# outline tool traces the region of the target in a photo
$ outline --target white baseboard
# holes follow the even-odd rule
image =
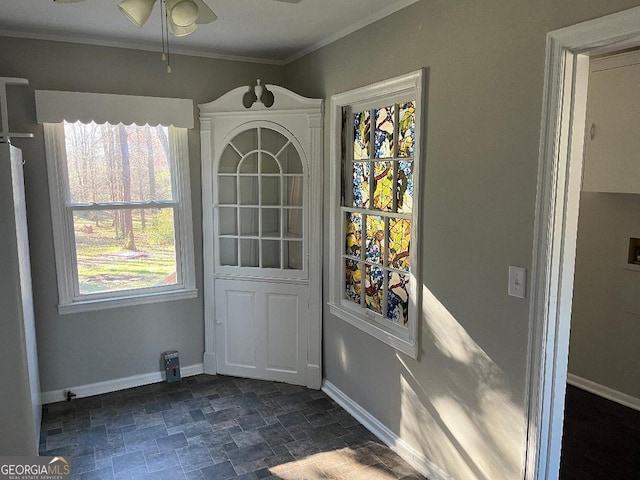
[[[381,440],[408,463],[421,473],[431,480],[452,480],[452,477],[434,464],[420,452],[416,450],[392,431],[366,410],[345,394],[329,381],[324,380],[322,387],[323,391],[364,426]]]
[[[569,373],[567,377],[567,382],[571,385],[582,389],[589,392],[627,407],[640,411],[640,399],[604,386],[592,381],[573,374]]]
[[[47,404],[62,401],[66,399],[65,392],[69,390],[76,394],[76,398],[80,398],[117,391],[134,387],[160,382],[165,380],[164,372],[152,372],[150,373],[137,375],[101,382],[78,386],[74,386],[64,389],[45,392],[41,393],[42,404]],[[203,364],[196,364],[180,368],[182,377],[186,377],[200,374],[204,372]]]

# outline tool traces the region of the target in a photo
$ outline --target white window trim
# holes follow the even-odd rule
[[[177,271],[178,283],[164,286],[117,291],[106,294],[76,295],[74,286],[77,281],[75,270],[75,251],[71,219],[67,219],[67,193],[68,195],[64,137],[62,123],[44,123],[46,155],[52,220],[59,300],[58,310],[60,314],[66,314],[192,298],[196,298],[198,294],[195,282],[195,262],[194,253],[187,128],[169,127],[169,140],[172,156],[171,162],[173,189],[176,203],[174,225],[176,233]]]
[[[330,228],[330,276],[330,292],[328,305],[332,314],[401,352],[415,359],[418,355],[418,333],[420,306],[419,249],[420,201],[420,170],[422,161],[421,136],[423,104],[423,69],[398,77],[332,96],[330,104],[330,162],[331,207]],[[384,325],[374,320],[375,315],[351,304],[343,295],[344,285],[342,246],[344,242],[343,214],[341,209],[342,135],[342,113],[343,107],[369,108],[398,98],[415,99],[416,105],[416,122],[414,152],[414,197],[411,232],[411,259],[409,320],[405,335],[401,334],[401,329],[394,325]]]

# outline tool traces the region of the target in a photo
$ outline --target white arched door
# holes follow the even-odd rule
[[[319,237],[321,193],[320,120],[321,101],[305,99],[279,87],[267,86],[274,95],[274,104],[269,108],[258,102],[246,110],[239,101],[247,89],[236,89],[215,102],[200,106],[203,161],[203,214],[205,233],[205,276],[206,335],[205,372],[281,381],[318,388],[321,380],[320,363],[320,250]]]

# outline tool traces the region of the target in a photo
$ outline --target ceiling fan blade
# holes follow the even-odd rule
[[[198,17],[196,21],[197,24],[206,24],[215,21],[218,17],[205,2],[204,0],[194,0],[198,7]]]

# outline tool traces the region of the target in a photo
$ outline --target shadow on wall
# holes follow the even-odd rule
[[[524,434],[525,429],[523,407],[512,401],[507,378],[503,372],[466,332],[442,303],[424,285],[422,294],[423,302],[423,337],[425,348],[421,362],[430,365],[428,369],[416,370],[405,357],[397,356],[403,368],[400,380],[402,414],[399,435],[413,445],[418,445],[428,459],[456,478],[474,478],[485,480],[521,478],[522,474]],[[425,372],[417,379],[413,372]],[[442,432],[441,436],[432,433]]]

